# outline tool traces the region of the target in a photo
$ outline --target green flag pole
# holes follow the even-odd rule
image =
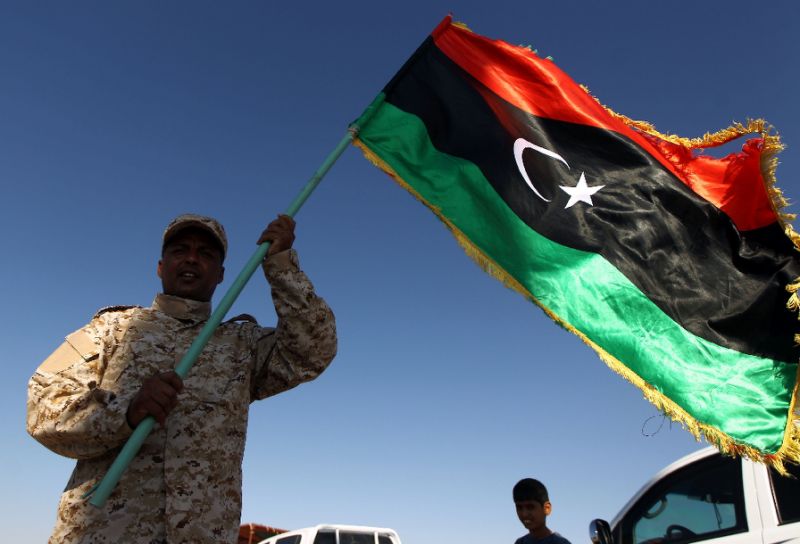
[[[239,274],[186,353],[175,368],[175,372],[184,379],[230,308],[256,270],[265,259],[270,243],[266,242],[260,245]],[[103,507],[125,471],[154,427],[155,419],[148,415],[134,430],[101,481],[84,495],[84,499],[90,497],[89,504],[98,507]],[[360,129],[370,118],[386,97],[381,92],[358,119],[349,127],[347,133],[309,180],[288,208],[285,214],[292,217],[296,214],[321,181],[324,176],[348,146],[357,136]]]

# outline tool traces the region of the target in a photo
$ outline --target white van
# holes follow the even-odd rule
[[[317,525],[317,526],[285,532],[261,541],[259,544],[401,544],[398,534],[393,529],[350,525]]]
[[[786,464],[790,477],[781,476],[773,469],[746,459],[723,456],[714,448],[706,448],[682,458],[661,471],[630,500],[610,523],[596,518],[590,525],[590,536],[594,544],[685,544],[699,542],[707,544],[800,544],[800,466]]]

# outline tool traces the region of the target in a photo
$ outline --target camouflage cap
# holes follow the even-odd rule
[[[190,227],[199,228],[208,232],[219,242],[223,252],[223,259],[225,258],[228,246],[226,234],[222,225],[216,220],[210,217],[194,214],[182,214],[171,221],[166,228],[162,237],[162,250],[170,238],[174,236],[180,231]]]

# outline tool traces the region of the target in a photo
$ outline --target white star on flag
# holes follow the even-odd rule
[[[559,187],[571,196],[565,206],[565,209],[571,207],[579,201],[581,201],[592,206],[591,196],[604,187],[604,185],[589,187],[586,182],[585,173],[582,172],[579,181],[575,187],[563,186]]]

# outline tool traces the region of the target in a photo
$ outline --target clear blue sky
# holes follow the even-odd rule
[[[3,542],[44,542],[53,524],[57,500],[73,464],[46,450],[25,434],[25,385],[31,373],[68,333],[86,323],[98,308],[109,305],[148,305],[160,287],[155,271],[162,228],[175,215],[190,210],[219,217],[233,243],[227,263],[230,281],[251,254],[262,226],[284,209],[359,113],[448,11],[480,34],[537,47],[617,112],[653,122],[660,130],[693,137],[750,117],[763,117],[777,127],[787,145],[778,172],[779,185],[793,202],[800,198],[800,108],[798,104],[798,4],[792,1],[628,2],[521,1],[287,2],[136,1],[0,2],[0,230],[4,233],[2,338],[4,378],[1,386]],[[323,522],[383,525],[395,528],[407,544],[511,542],[525,532],[515,515],[509,490],[520,477],[535,476],[548,484],[555,509],[549,524],[575,543],[587,541],[587,523],[594,517],[611,518],[633,492],[663,465],[702,446],[678,426],[663,422],[655,409],[576,338],[554,325],[537,307],[478,270],[433,215],[352,149],[347,151],[297,217],[300,262],[337,314],[341,351],[320,379],[252,407],[245,466],[243,519],[292,529]],[[256,276],[231,311],[254,313],[264,325],[275,322],[263,276]]]

